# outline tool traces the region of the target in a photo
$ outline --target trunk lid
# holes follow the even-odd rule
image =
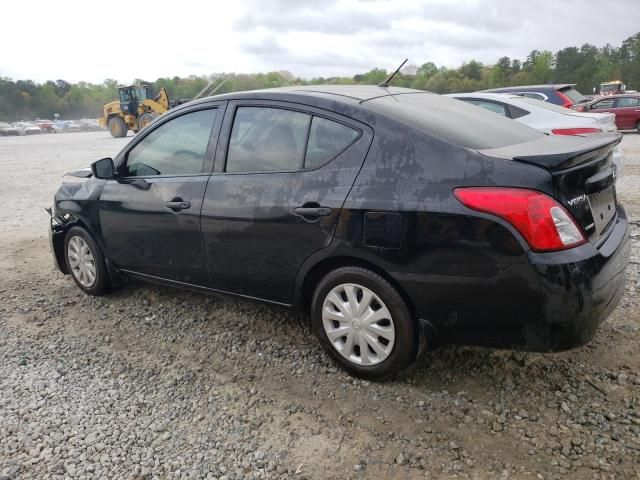
[[[603,238],[617,215],[615,183],[617,171],[613,161],[613,151],[623,136],[619,133],[603,133],[603,134],[579,136],[549,136],[530,142],[500,148],[480,151],[489,156],[508,159],[533,165],[546,169],[551,173],[555,198],[571,213],[582,228],[591,243],[595,244]]]
[[[599,128],[604,132],[616,132],[617,128],[615,122],[615,114],[611,113],[584,113],[571,110],[567,110],[569,112],[564,114],[570,117],[578,117],[576,118],[595,120],[597,123]]]

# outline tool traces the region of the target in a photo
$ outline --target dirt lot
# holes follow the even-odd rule
[[[425,355],[404,379],[382,384],[356,380],[336,369],[320,350],[301,316],[242,302],[132,282],[117,293],[99,299],[83,296],[70,279],[53,270],[46,235],[47,218],[44,211],[64,172],[116,152],[126,143],[101,132],[0,139],[0,166],[5,173],[0,179],[0,283],[0,480],[15,478],[404,478],[568,478],[605,479],[640,478],[640,281],[640,228],[634,227],[634,261],[629,267],[626,296],[589,346],[553,356],[450,346]],[[626,134],[623,142],[628,162],[617,189],[634,222],[640,220],[640,134]]]

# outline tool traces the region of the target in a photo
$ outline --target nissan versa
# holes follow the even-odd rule
[[[311,317],[313,329],[326,351],[351,374],[372,379],[388,378],[412,363],[423,349],[450,343],[555,352],[587,343],[621,298],[629,252],[628,219],[616,196],[612,151],[622,138],[618,133],[583,136],[549,136],[464,102],[417,90],[371,86],[310,86],[237,93],[202,99],[170,110],[136,135],[116,157],[98,160],[88,169],[73,172],[77,181],[64,183],[56,193],[51,222],[51,246],[57,266],[90,295],[105,294],[127,276],[210,292],[222,292],[303,311]]]

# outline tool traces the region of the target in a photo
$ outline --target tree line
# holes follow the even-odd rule
[[[578,91],[590,95],[603,81],[622,80],[631,89],[640,90],[640,32],[623,41],[619,48],[608,44],[603,47],[585,44],[580,47],[566,47],[556,52],[532,50],[524,60],[501,56],[493,66],[472,60],[456,68],[439,67],[430,61],[421,65],[408,65],[394,78],[393,85],[431,91],[437,93],[468,92],[497,87],[551,83],[576,83]],[[29,80],[15,80],[0,77],[0,121],[42,118],[51,118],[57,112],[62,118],[99,117],[104,104],[117,98],[118,81],[109,78],[99,85],[86,82],[70,83],[62,79],[40,83]],[[255,89],[296,85],[323,84],[378,84],[390,74],[385,68],[375,68],[368,72],[348,77],[315,78],[310,80],[298,78],[286,71],[255,74],[217,74],[208,76],[166,77],[150,82],[136,78],[133,83],[151,83],[156,91],[162,87],[166,88],[171,99],[191,99],[212,81],[212,87],[219,86],[216,94]]]

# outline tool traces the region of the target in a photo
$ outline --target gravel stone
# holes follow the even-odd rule
[[[0,139],[0,163],[9,174],[0,178],[0,282],[0,480],[39,478],[48,480],[117,478],[132,479],[272,479],[359,478],[365,475],[372,478],[556,478],[615,479],[634,478],[640,469],[640,374],[640,294],[640,134],[625,134],[622,144],[628,159],[616,188],[632,222],[631,263],[625,273],[627,281],[622,301],[587,346],[554,355],[447,346],[424,354],[407,374],[387,383],[365,382],[349,377],[323,354],[304,316],[264,306],[130,281],[121,289],[100,299],[83,295],[70,279],[52,269],[44,214],[63,173],[118,151],[129,139],[113,139],[105,132]]]

